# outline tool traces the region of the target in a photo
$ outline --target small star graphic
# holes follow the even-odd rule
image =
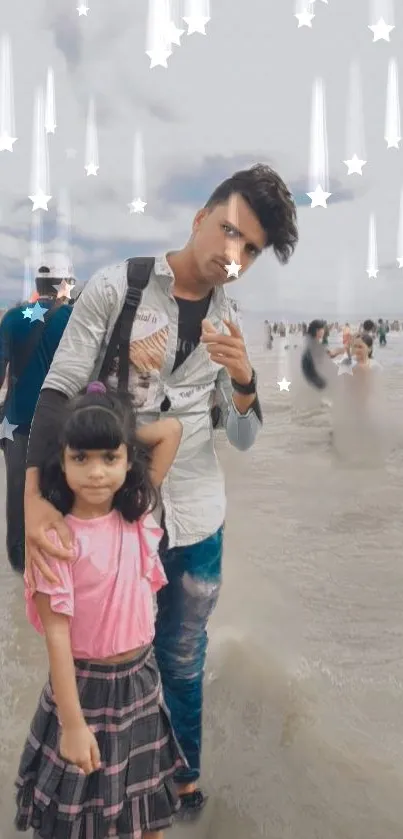
[[[32,308],[26,308],[26,309],[22,311],[22,312],[24,319],[29,318],[27,319],[31,319],[32,313]]]
[[[37,302],[31,311],[31,323],[38,321],[44,322],[44,314],[46,314],[47,310],[46,308],[40,306],[39,302]]]
[[[55,122],[49,121],[48,121],[45,126],[46,133],[51,134],[55,134],[55,131],[57,126]]]
[[[338,366],[338,376],[345,375],[353,375],[353,371],[351,362],[347,363],[340,363]]]
[[[396,27],[387,24],[382,16],[376,24],[367,26],[374,33],[373,42],[375,42],[382,39],[389,42],[390,40],[390,32]]]
[[[14,442],[13,433],[18,426],[19,425],[14,425],[9,422],[5,416],[0,425],[0,440],[7,439]]]
[[[47,203],[51,200],[52,196],[44,193],[42,189],[39,189],[34,195],[28,196],[33,203],[32,212],[37,211],[35,210],[42,209],[48,211]]]
[[[179,46],[181,46],[181,42],[180,40],[185,31],[185,30],[180,29],[176,26],[172,20],[169,23],[167,30],[167,34],[166,36],[168,41],[172,44]]]
[[[64,298],[71,299],[71,293],[75,286],[75,283],[70,283],[65,279],[63,279],[60,284],[57,284],[53,286],[57,292],[57,299]]]
[[[348,160],[343,161],[348,168],[348,175],[354,174],[358,174],[362,176],[362,166],[366,165],[367,161],[359,159],[355,153],[352,158]]]
[[[99,166],[92,162],[91,162],[84,167],[88,176],[97,176],[98,172]]]
[[[286,380],[286,379],[284,376],[283,379],[279,382],[277,382],[278,385],[280,389],[280,393],[281,391],[285,391],[289,392],[289,388],[291,384],[291,382]]]
[[[314,19],[315,15],[306,9],[300,13],[294,14],[298,21],[298,29],[304,26],[312,28],[312,20]]]
[[[0,134],[0,151],[6,151],[13,152],[13,145],[17,139],[12,137],[6,133]]]
[[[206,17],[194,15],[183,18],[188,27],[187,36],[195,33],[206,35],[205,27],[210,22],[210,17]]]
[[[331,193],[325,192],[322,187],[318,184],[314,192],[307,193],[308,197],[312,200],[311,208],[319,207],[319,206],[327,208],[327,202],[328,198],[333,194]]]
[[[379,272],[379,269],[372,268],[368,268],[366,271],[369,279],[373,278],[376,279]]]
[[[385,139],[387,143],[387,147],[388,149],[393,148],[399,149],[399,144],[401,140],[401,137],[397,135],[390,135],[389,137],[385,137]]]
[[[139,198],[137,198],[132,201],[128,206],[130,210],[130,214],[137,213],[137,214],[142,213],[144,214],[144,209],[148,203],[143,201]]]
[[[233,260],[232,260],[230,264],[224,266],[227,272],[227,277],[234,277],[239,278],[239,271],[241,270],[242,266],[238,264]]]
[[[399,257],[397,258],[398,266],[399,268],[403,268],[403,257]]]
[[[77,155],[77,150],[72,148],[68,148],[70,149],[66,149],[66,157],[69,159],[75,159]]]
[[[78,6],[77,9],[79,16],[86,16],[88,15],[89,7],[88,7],[84,4],[82,4]]]
[[[146,53],[150,60],[150,69],[160,66],[166,68],[168,67],[167,60],[172,55],[172,51],[167,49],[154,49],[156,50],[151,50]]]

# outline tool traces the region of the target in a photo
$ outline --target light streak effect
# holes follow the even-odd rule
[[[14,103],[13,80],[12,57],[11,42],[8,35],[3,35],[1,42],[0,83],[0,151],[4,151],[13,152],[13,146],[18,138],[15,135],[15,114]]]
[[[55,90],[54,74],[53,69],[49,66],[47,73],[46,97],[45,116],[45,129],[47,134],[54,134],[57,126],[56,121],[56,113]]]
[[[394,148],[399,150],[399,144],[401,140],[401,120],[398,81],[398,71],[396,59],[391,58],[389,62],[388,71],[387,94],[387,99],[385,123],[385,138],[388,149]]]
[[[398,267],[403,269],[403,187],[400,194],[399,222],[398,226],[397,257]]]
[[[169,0],[149,0],[147,30],[147,48],[146,53],[150,60],[150,69],[160,66],[164,68],[168,67],[167,60],[172,55],[171,42],[171,9]]]
[[[362,88],[360,70],[357,62],[352,62],[350,69],[350,79],[346,131],[346,158],[343,162],[348,168],[347,175],[357,174],[362,176],[362,168],[367,162],[366,158],[364,134],[364,118],[362,98]]]
[[[45,130],[45,120],[44,99],[43,90],[38,88],[35,95],[34,112],[33,141],[32,157],[31,180],[31,187],[32,193],[29,197],[32,202],[32,212],[41,209],[48,211],[48,203],[52,197],[50,193],[49,161],[47,136]]]
[[[305,27],[312,28],[312,22],[315,18],[314,7],[314,2],[309,2],[309,0],[296,0],[295,8],[296,10],[294,15],[298,22],[298,28]]]
[[[377,42],[381,40],[390,41],[390,33],[395,29],[394,22],[394,7],[393,0],[370,0],[370,18],[373,22],[368,27],[373,33],[373,42]]]
[[[377,279],[377,277],[379,272],[378,263],[377,232],[376,231],[376,221],[375,214],[371,212],[369,226],[368,262],[367,274],[369,279]]]
[[[85,157],[86,161],[85,168],[87,176],[97,176],[99,167],[98,142],[97,130],[96,123],[95,104],[93,99],[91,99],[89,104],[86,133],[86,148]]]
[[[133,195],[138,196],[137,198],[133,198],[132,202],[128,206],[131,214],[144,214],[144,210],[148,203],[144,200],[146,192],[146,177],[144,155],[144,148],[142,135],[140,131],[136,131],[134,142],[133,165]]]
[[[306,194],[311,200],[311,208],[320,207],[327,208],[327,201],[331,194],[328,190],[329,185],[328,166],[328,145],[326,121],[325,90],[323,80],[319,78],[314,81],[312,102],[310,155],[309,176],[311,191]]]
[[[183,19],[188,28],[187,35],[198,33],[206,36],[206,27],[211,19],[210,14],[210,0],[185,0],[185,13]]]

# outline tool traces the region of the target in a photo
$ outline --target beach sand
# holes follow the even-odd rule
[[[403,832],[403,718],[402,711],[403,661],[402,452],[399,444],[384,469],[348,469],[334,463],[329,442],[330,419],[328,409],[297,415],[292,407],[292,392],[280,392],[276,382],[287,374],[287,362],[278,340],[272,353],[255,348],[253,355],[266,422],[255,448],[246,453],[235,452],[219,432],[218,447],[227,482],[228,502],[223,588],[219,606],[210,624],[210,644],[206,679],[203,784],[211,798],[198,825],[179,825],[166,835],[175,839],[401,839]],[[12,784],[22,743],[46,673],[46,657],[43,643],[25,623],[21,580],[9,571],[3,547],[0,574],[0,839],[15,839]],[[391,335],[387,349],[375,353],[385,366],[386,410],[398,420],[403,408],[403,336]],[[0,462],[1,484],[4,488],[4,462]],[[2,539],[4,545],[4,515],[1,511]]]

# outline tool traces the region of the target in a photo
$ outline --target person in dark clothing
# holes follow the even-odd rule
[[[0,444],[5,456],[7,492],[6,498],[7,544],[8,557],[13,570],[24,573],[25,562],[24,504],[25,466],[30,429],[38,397],[72,310],[71,305],[65,305],[66,299],[70,302],[70,289],[76,281],[71,277],[61,276],[66,272],[54,265],[45,265],[39,268],[36,285],[39,297],[34,306],[24,303],[9,309],[0,322],[0,389],[4,385],[7,376],[7,387],[5,399],[0,408]]]

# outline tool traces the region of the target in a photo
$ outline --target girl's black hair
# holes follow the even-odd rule
[[[371,335],[365,332],[357,336],[359,338],[365,343],[369,350],[368,355],[369,358],[372,358],[373,352],[373,339]]]
[[[126,521],[131,522],[138,520],[148,509],[154,509],[158,499],[158,494],[151,481],[149,473],[151,458],[150,449],[136,439],[136,416],[131,395],[108,389],[106,393],[82,391],[77,397],[66,404],[66,410],[58,441],[58,451],[54,453],[40,469],[40,490],[43,497],[49,501],[65,516],[72,510],[74,496],[66,481],[62,466],[63,453],[66,446],[76,451],[97,450],[115,450],[122,444],[127,445],[128,460],[131,465],[127,473],[125,482],[115,495],[112,506],[119,511]]]
[[[312,321],[311,322],[308,327],[307,332],[308,335],[314,338],[316,337],[318,331],[325,328],[325,322],[322,320],[316,319]]]

